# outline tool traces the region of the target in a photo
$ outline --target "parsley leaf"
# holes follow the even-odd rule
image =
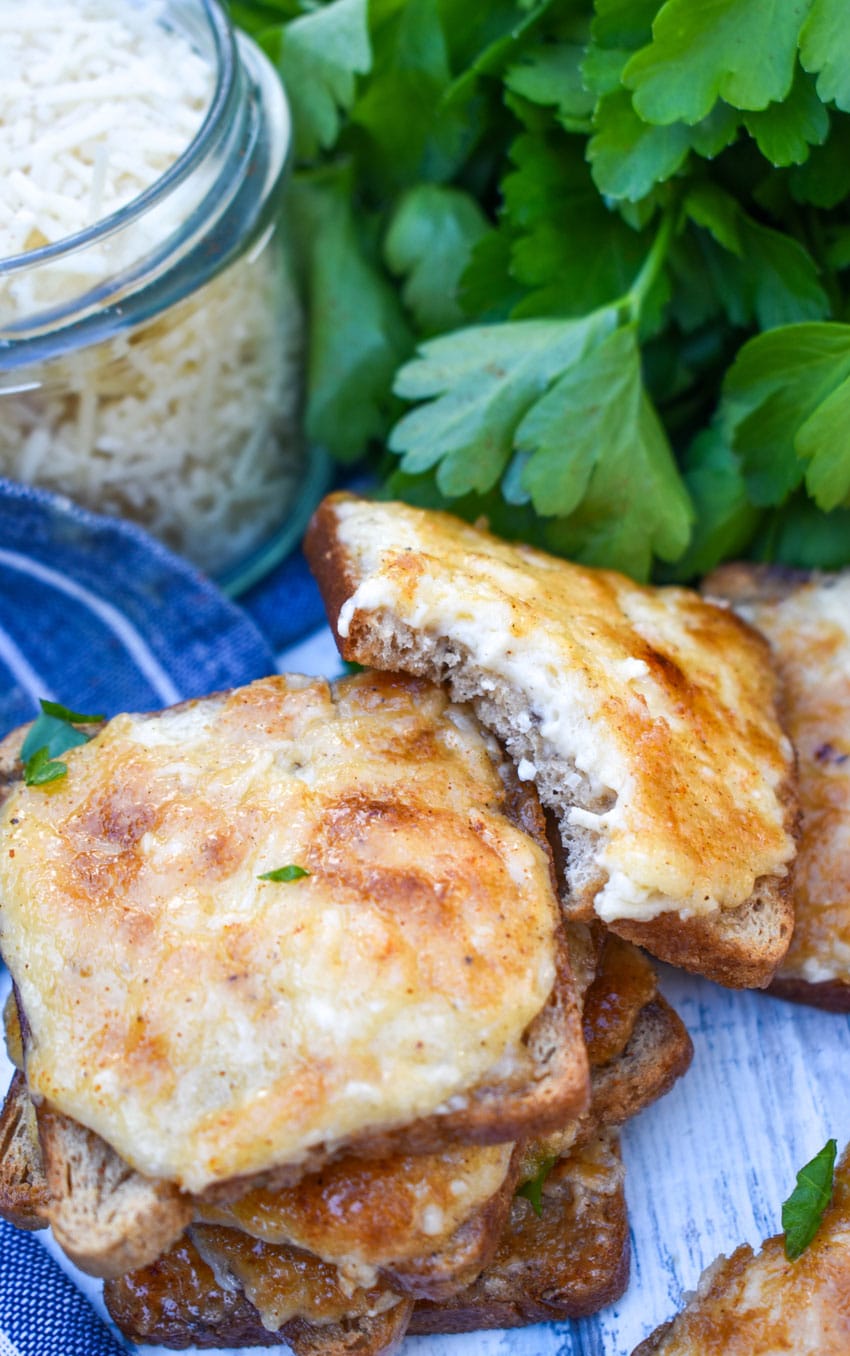
[[[817,94],[825,104],[833,100],[844,112],[850,112],[850,27],[845,0],[812,0],[810,13],[801,30],[799,42],[801,63],[806,70],[817,75]]]
[[[829,113],[817,95],[814,80],[798,69],[789,95],[783,102],[770,104],[765,110],[744,113],[742,120],[747,130],[755,139],[761,152],[774,166],[785,166],[803,163],[809,156],[811,146],[825,142],[829,129]]]
[[[24,781],[27,786],[37,786],[44,785],[64,777],[67,773],[67,764],[60,761],[52,761],[47,746],[42,746],[29,756],[24,765]]]
[[[750,501],[739,463],[718,428],[702,430],[694,440],[683,459],[683,478],[695,508],[695,523],[693,535],[687,551],[677,560],[673,570],[665,572],[665,578],[688,581],[707,573],[723,560],[739,557],[745,552],[756,533],[762,514]]]
[[[359,231],[344,170],[336,170],[300,180],[291,200],[302,244],[311,295],[312,320],[307,358],[308,380],[306,426],[309,437],[342,460],[351,460],[363,454],[371,439],[383,436],[392,410],[390,386],[393,374],[410,346],[408,330],[395,291],[379,269]]]
[[[95,714],[85,714],[73,711],[61,704],[44,699],[40,699],[41,710],[46,715],[73,724],[94,724],[102,721],[106,718],[103,713]]]
[[[104,719],[103,715],[87,715],[75,712],[60,704],[45,700],[40,700],[41,713],[33,723],[22,744],[21,757],[25,763],[42,750],[46,750],[48,758],[56,758],[70,749],[88,742],[89,736],[74,728],[74,723],[85,724],[98,723]]]
[[[410,400],[432,399],[405,416],[392,431],[389,448],[402,455],[402,469],[418,473],[438,464],[437,485],[444,494],[457,495],[472,491],[484,492],[493,486],[509,461],[514,445],[514,434],[523,416],[555,378],[581,359],[586,350],[612,328],[617,320],[614,311],[600,311],[575,321],[527,320],[493,326],[466,328],[424,344],[416,358],[401,369],[396,382],[396,393]]]
[[[635,54],[623,72],[623,84],[634,92],[635,109],[646,122],[665,124],[681,121],[694,125],[706,116],[718,98],[741,110],[765,109],[772,101],[785,100],[792,84],[800,20],[800,7],[788,4],[768,5],[762,0],[715,0],[697,5],[690,0],[666,0],[656,15],[651,43]]]
[[[297,864],[289,864],[259,875],[257,879],[264,881],[288,883],[303,878],[308,877],[311,873]]]
[[[458,300],[460,280],[470,260],[474,247],[489,230],[487,219],[474,200],[461,190],[422,183],[401,198],[391,220],[384,246],[385,259],[393,272],[407,276],[402,291],[404,301],[413,314],[419,330],[425,335],[457,326],[464,318]]]
[[[585,82],[581,69],[585,51],[582,45],[564,43],[543,45],[529,49],[520,61],[507,69],[504,82],[507,89],[535,103],[556,108],[559,123],[568,130],[589,130],[589,120],[594,108],[595,95]]]
[[[680,169],[690,150],[689,128],[679,122],[664,126],[653,126],[643,121],[635,111],[630,94],[626,90],[618,89],[600,101],[594,116],[594,133],[586,149],[596,185],[601,193],[635,202],[648,193],[655,183],[669,179]]]
[[[802,490],[794,495],[779,509],[765,516],[752,545],[751,554],[757,560],[774,561],[804,569],[838,570],[850,564],[850,509],[838,509],[824,514]]]
[[[534,1212],[538,1217],[542,1217],[542,1203],[543,1187],[557,1161],[556,1157],[547,1157],[542,1160],[534,1177],[522,1184],[516,1191],[516,1195],[523,1197],[529,1201]]]
[[[836,1139],[830,1139],[814,1158],[797,1173],[797,1185],[782,1207],[782,1225],[785,1232],[785,1252],[788,1260],[793,1261],[801,1255],[814,1239],[832,1195],[833,1174],[837,1150]]]
[[[846,422],[850,399],[850,326],[833,323],[787,325],[756,337],[742,347],[725,381],[720,416],[724,432],[740,458],[751,499],[757,505],[781,504],[804,478],[821,509],[835,509],[850,496],[850,423]]]
[[[339,133],[342,115],[354,102],[357,75],[370,71],[372,57],[367,18],[368,0],[332,0],[329,4],[295,18],[281,28],[270,31],[263,44],[280,71],[292,109],[297,152],[300,158],[313,159],[320,149],[333,145]]]

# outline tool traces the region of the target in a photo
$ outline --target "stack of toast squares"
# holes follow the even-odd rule
[[[182,1348],[288,1344],[296,1353],[391,1353],[407,1334],[457,1332],[584,1316],[612,1302],[627,1285],[630,1243],[617,1130],[684,1074],[693,1050],[645,952],[733,987],[768,986],[791,943],[798,818],[795,753],[783,723],[782,694],[769,644],[727,604],[684,589],[656,589],[503,542],[445,515],[337,494],[317,511],[306,545],[343,657],[363,669],[336,681],[279,675],[155,714],[115,716],[62,756],[68,771],[49,786],[25,784],[19,730],[0,747],[0,950],[15,982],[4,1020],[15,1073],[0,1118],[0,1215],[23,1229],[48,1227],[77,1266],[104,1279],[108,1311],[132,1340]]]

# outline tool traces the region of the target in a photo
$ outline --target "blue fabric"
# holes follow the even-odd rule
[[[38,696],[50,696],[75,709],[106,712],[152,709],[251,680],[274,669],[273,650],[243,610],[226,599],[214,585],[135,526],[94,515],[55,496],[0,480],[0,734],[36,715]]]
[[[118,1356],[135,1348],[115,1338],[96,1314],[87,1300],[47,1253],[34,1235],[20,1232],[0,1219],[0,1352],[6,1353],[9,1346],[19,1356]]]

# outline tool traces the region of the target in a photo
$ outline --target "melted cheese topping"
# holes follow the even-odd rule
[[[259,1313],[262,1324],[269,1332],[276,1332],[286,1323],[298,1317],[319,1326],[365,1315],[373,1316],[397,1305],[400,1297],[384,1287],[354,1288],[344,1285],[336,1268],[309,1255],[287,1247],[275,1247],[253,1239],[230,1228],[202,1226],[192,1228],[191,1236],[200,1254],[226,1289],[234,1280]]]
[[[794,885],[796,924],[791,946],[779,973],[815,983],[837,978],[850,981],[850,575],[805,582],[782,600],[760,603],[736,603],[736,609],[761,630],[772,643],[784,683],[788,727],[798,755],[802,831]]]
[[[488,1078],[488,1071],[526,1065],[522,1033],[543,1007],[553,986],[556,906],[545,853],[502,814],[504,793],[491,746],[470,716],[428,683],[363,674],[332,689],[322,680],[274,678],[154,716],[119,716],[90,742],[67,753],[68,775],[44,788],[17,787],[3,808],[0,823],[0,941],[31,1029],[26,1066],[31,1090],[103,1136],[133,1167],[198,1192],[210,1183],[303,1159],[308,1148],[431,1114]],[[262,881],[263,872],[297,863],[311,874],[290,883]]]
[[[684,917],[735,908],[749,899],[759,876],[783,876],[796,848],[785,828],[784,793],[793,765],[792,752],[774,713],[775,680],[764,646],[731,615],[687,590],[644,588],[615,573],[582,567],[496,538],[447,515],[336,496],[333,502],[339,539],[359,582],[339,613],[338,630],[345,638],[356,614],[389,612],[415,631],[451,640],[469,651],[473,663],[501,677],[528,700],[528,728],[538,728],[547,753],[574,764],[584,779],[587,804],[608,803],[608,810],[573,809],[572,822],[598,835],[597,863],[608,877],[594,904],[602,919],[650,919],[671,909]]]
[[[850,1349],[850,1206],[846,1164],[837,1178],[834,1200],[812,1244],[794,1263],[786,1260],[782,1235],[768,1240],[756,1256],[748,1246],[739,1247],[730,1258],[720,1258],[703,1276],[696,1296],[652,1351],[658,1356],[814,1356],[845,1356]]]
[[[429,1255],[445,1244],[467,1219],[490,1200],[504,1183],[510,1162],[513,1145],[459,1147],[439,1155],[401,1156],[380,1160],[343,1159],[304,1179],[293,1189],[254,1190],[226,1208],[200,1204],[200,1219],[229,1225],[270,1243],[289,1243],[364,1275],[367,1269]]]

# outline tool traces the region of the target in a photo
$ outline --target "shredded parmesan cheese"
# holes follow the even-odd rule
[[[135,519],[213,574],[241,560],[281,522],[296,490],[300,462],[295,425],[299,336],[298,311],[278,239],[275,235],[158,319],[99,345],[72,349],[57,359],[3,376],[0,354],[0,474],[53,489],[98,510]],[[66,239],[124,207],[159,180],[197,135],[212,100],[215,72],[180,32],[165,26],[163,6],[154,0],[52,0],[49,4],[0,0],[0,178],[0,260]],[[202,168],[191,182],[139,216],[130,229],[107,235],[54,261],[3,275],[0,261],[0,328],[32,317],[48,306],[66,305],[165,241],[208,185]]]

